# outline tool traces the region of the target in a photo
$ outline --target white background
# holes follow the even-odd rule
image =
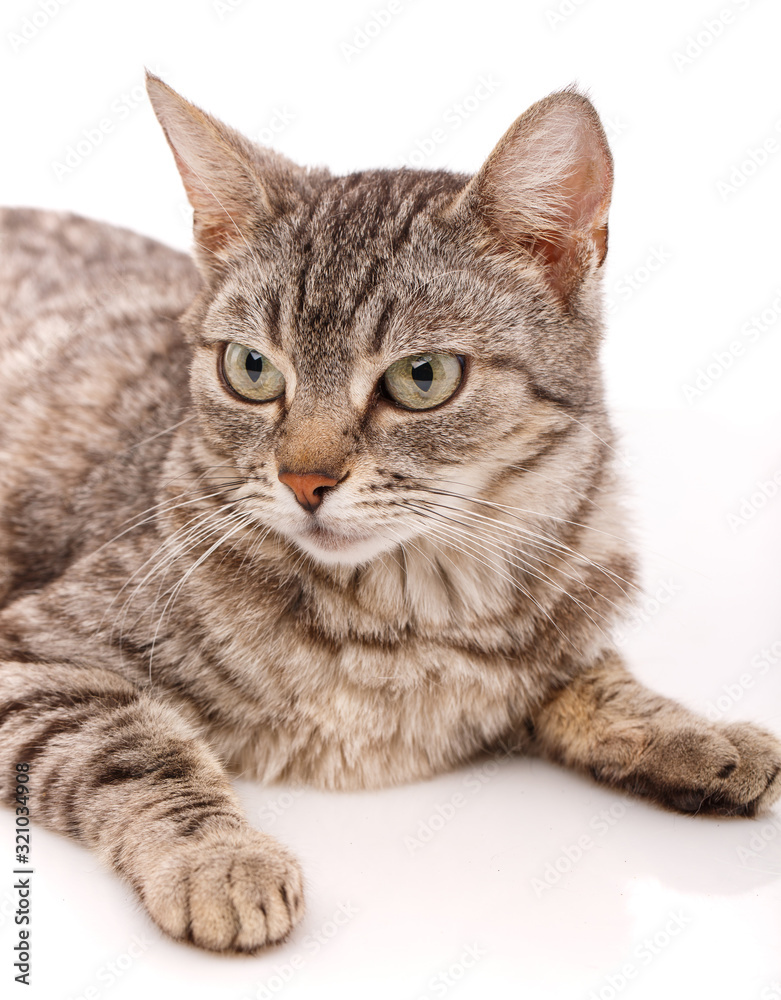
[[[637,4],[612,0],[471,4],[431,0],[270,4],[255,0],[141,0],[122,4],[90,0],[4,3],[0,17],[1,169],[3,202],[68,209],[134,228],[185,249],[189,243],[186,204],[170,154],[140,87],[145,64],[198,104],[303,163],[328,165],[335,171],[406,164],[474,171],[517,114],[546,93],[575,81],[590,92],[611,137],[617,171],[606,279],[611,331],[604,353],[609,393],[625,438],[621,458],[632,486],[648,596],[621,642],[639,677],[702,712],[719,705],[725,719],[753,718],[781,733],[781,488],[778,381],[781,370],[781,258],[778,247],[781,168],[781,11],[771,0]],[[756,821],[719,822],[662,814],[539,761],[515,760],[384,793],[337,795],[240,785],[251,818],[296,848],[308,875],[310,914],[288,944],[256,958],[218,958],[162,939],[120,883],[83,850],[40,829],[34,830],[34,985],[28,990],[12,981],[12,823],[6,811],[0,820],[0,991],[39,998],[248,997],[535,998],[781,997],[781,872],[781,813]],[[549,888],[538,888],[549,865],[567,869],[566,850],[585,837],[583,853]],[[341,903],[353,914],[341,927],[330,921]],[[775,644],[775,660],[756,659]],[[445,141],[425,143],[439,127]]]

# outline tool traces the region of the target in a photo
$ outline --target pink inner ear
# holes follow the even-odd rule
[[[607,214],[609,206],[611,173],[606,171],[603,154],[591,135],[582,135],[579,154],[572,171],[562,177],[555,200],[565,209],[557,214],[558,227],[547,233],[541,232],[531,240],[531,247],[545,262],[549,271],[549,280],[559,294],[566,298],[588,264],[588,257],[594,258],[597,267],[603,263],[607,250]]]
[[[198,259],[202,267],[219,270],[228,258],[233,248],[247,242],[247,235],[256,219],[259,207],[263,203],[263,194],[253,172],[251,145],[222,123],[188,102],[156,78],[150,76],[147,85],[154,108],[172,151],[194,213],[194,231]]]
[[[194,213],[194,226],[197,241],[200,247],[216,255],[229,244],[241,238],[242,232],[239,226],[244,221],[243,214],[238,207],[221,204],[217,196],[208,189],[205,182],[183,159],[175,149],[174,157]],[[223,197],[227,200],[227,193],[223,191]]]
[[[573,171],[563,179],[563,189],[568,192],[567,199],[572,211],[570,222],[571,231],[600,245],[599,264],[606,253],[607,229],[607,217],[612,185],[612,166],[607,150],[594,132],[580,127],[579,132],[579,154]]]
[[[503,248],[529,252],[544,264],[546,280],[563,300],[567,300],[586,273],[602,264],[607,250],[607,219],[612,183],[612,161],[604,133],[594,110],[586,99],[569,91],[546,98],[516,121],[500,142],[476,179],[478,203]]]

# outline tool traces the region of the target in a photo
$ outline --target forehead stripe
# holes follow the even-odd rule
[[[387,330],[390,321],[392,317],[394,308],[392,300],[388,300],[385,304],[374,331],[370,347],[374,353],[378,353],[381,349]]]

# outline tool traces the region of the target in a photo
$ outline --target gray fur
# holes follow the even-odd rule
[[[164,931],[214,950],[251,951],[285,936],[304,912],[300,871],[284,847],[249,827],[229,783],[231,771],[331,788],[368,788],[425,778],[498,748],[537,753],[682,811],[753,815],[781,794],[779,743],[752,725],[715,726],[643,688],[627,673],[611,643],[611,629],[631,605],[635,573],[615,471],[598,361],[601,336],[600,283],[613,166],[600,123],[588,100],[570,90],[550,96],[517,120],[476,177],[424,171],[368,171],[344,177],[306,170],[255,146],[151,78],[150,93],[194,206],[198,272],[187,257],[134,234],[71,216],[14,209],[2,213],[0,376],[0,743],[3,799],[11,802],[13,762],[28,762],[47,793],[34,802],[33,819],[86,843],[131,884]],[[453,398],[432,411],[400,410],[377,387],[392,361],[426,350],[465,356],[465,376]],[[222,345],[234,340],[267,354],[287,379],[284,397],[252,404],[230,393],[219,373]],[[315,512],[304,510],[277,474],[282,467],[334,480]]]

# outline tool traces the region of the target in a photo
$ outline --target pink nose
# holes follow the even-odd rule
[[[308,511],[312,512],[321,504],[323,492],[327,489],[336,486],[339,480],[318,473],[304,474],[298,474],[285,471],[278,474],[279,480],[293,491],[299,504]]]

